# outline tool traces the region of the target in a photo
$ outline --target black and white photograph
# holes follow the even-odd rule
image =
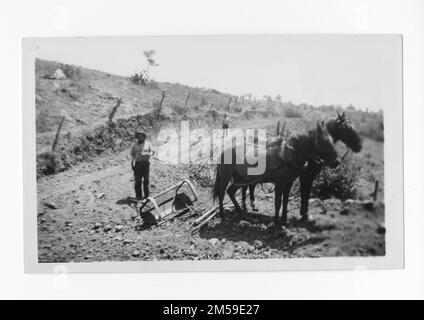
[[[389,111],[401,109],[401,64],[402,38],[396,35],[296,36],[275,36],[119,37],[57,38],[32,40],[35,105],[37,210],[33,213],[37,223],[37,257],[39,263],[78,263],[130,261],[185,261],[346,257],[382,257],[386,256],[385,163],[385,117]]]

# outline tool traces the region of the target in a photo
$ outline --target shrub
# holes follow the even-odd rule
[[[186,114],[190,111],[189,110],[187,107],[181,106],[177,104],[173,104],[171,107],[171,108],[176,114],[181,115]]]
[[[356,183],[358,179],[360,171],[360,167],[352,162],[350,158],[346,158],[336,169],[325,167],[316,178],[312,187],[312,194],[322,200],[334,197],[343,200],[356,197],[357,195]]]
[[[80,77],[80,68],[78,67],[67,64],[60,64],[59,66],[60,68],[64,73],[68,79],[78,80]]]
[[[49,151],[45,151],[37,155],[37,171],[38,175],[45,175],[54,174],[61,171],[65,170],[65,168],[60,158],[57,154],[54,153]]]
[[[142,73],[141,72],[139,73],[135,73],[131,76],[130,77],[131,82],[133,82],[135,84],[145,86],[147,85],[147,81],[144,77]]]
[[[284,116],[287,118],[302,118],[303,115],[301,111],[294,106],[289,106],[291,107],[287,107],[284,112]]]

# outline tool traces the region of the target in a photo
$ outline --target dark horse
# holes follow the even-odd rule
[[[360,152],[362,148],[362,141],[344,112],[341,114],[337,113],[337,118],[330,120],[326,123],[326,127],[334,142],[341,141],[351,150],[356,153]],[[308,205],[313,182],[325,165],[322,161],[308,161],[307,165],[304,172],[300,177],[300,182],[301,204],[300,211],[301,217],[305,220],[309,220],[308,211]],[[245,199],[246,201],[246,195],[247,187],[249,187],[250,202],[252,210],[256,211],[255,204],[254,192],[256,184],[252,184],[248,186],[243,186],[242,191],[242,203],[244,211],[246,207]]]
[[[254,175],[248,174],[248,169],[257,165],[249,165],[246,157],[242,163],[236,163],[239,155],[236,154],[237,150],[237,146],[232,146],[231,149],[225,150],[221,153],[221,162],[217,165],[216,178],[213,190],[213,199],[219,198],[219,209],[222,220],[224,219],[223,202],[226,190],[233,203],[237,212],[242,213],[241,209],[235,198],[235,193],[240,186],[261,183],[272,182],[275,186],[275,213],[274,222],[275,226],[279,226],[279,221],[278,217],[281,206],[281,199],[283,195],[283,202],[282,223],[285,224],[287,219],[287,207],[289,194],[293,183],[299,176],[303,175],[306,162],[310,159],[322,159],[328,166],[335,167],[339,164],[333,142],[331,137],[323,123],[317,123],[316,129],[311,130],[304,134],[291,137],[288,141],[284,142],[282,140],[276,141],[268,146],[262,159],[266,160],[265,172],[259,175]],[[224,155],[227,151],[231,154],[231,163],[224,163]]]

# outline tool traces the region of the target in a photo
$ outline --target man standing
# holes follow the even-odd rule
[[[134,172],[136,198],[139,200],[143,199],[143,196],[141,188],[141,184],[143,183],[144,198],[147,198],[149,195],[149,180],[150,158],[154,153],[150,142],[146,140],[146,134],[142,132],[136,132],[136,138],[137,140],[134,144],[131,149],[131,167]]]
[[[229,123],[228,119],[226,114],[224,114],[224,118],[222,120],[223,138],[225,135],[226,137],[228,133]]]

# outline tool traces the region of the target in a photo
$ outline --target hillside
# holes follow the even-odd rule
[[[36,86],[36,117],[37,145],[40,149],[49,143],[48,139],[53,137],[62,116],[66,116],[66,122],[62,130],[62,134],[72,133],[92,129],[107,122],[109,113],[116,103],[116,98],[122,98],[122,102],[114,119],[122,118],[126,119],[132,116],[145,114],[152,111],[154,103],[160,101],[163,91],[167,92],[163,104],[163,112],[171,116],[176,115],[171,108],[185,103],[189,91],[190,96],[188,107],[198,106],[202,104],[202,97],[209,105],[222,106],[227,103],[230,96],[225,94],[215,93],[196,88],[192,88],[177,84],[159,83],[154,88],[134,84],[127,78],[76,66],[66,66],[73,71],[71,77],[65,80],[48,79],[44,76],[53,74],[56,69],[63,68],[64,64],[37,59],[35,64]]]

